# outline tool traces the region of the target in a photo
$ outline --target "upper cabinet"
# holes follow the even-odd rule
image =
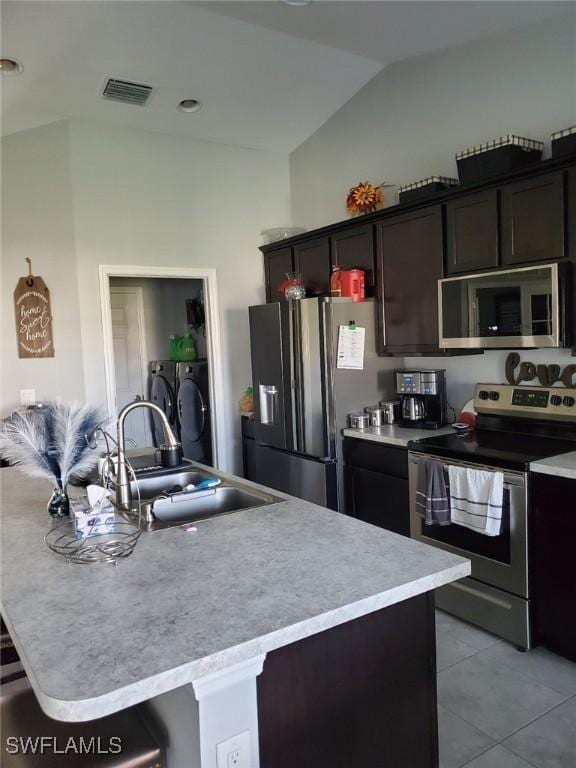
[[[364,269],[367,298],[377,295],[381,322],[380,349],[381,354],[438,354],[437,280],[442,277],[570,260],[576,264],[576,157],[544,161],[505,177],[491,179],[472,187],[464,187],[441,194],[434,200],[414,202],[384,210],[263,247],[265,265],[267,302],[280,300],[278,289],[289,271],[301,272],[308,296],[329,295],[332,266]]]
[[[286,273],[294,270],[292,247],[285,247],[267,253],[264,260],[265,266],[266,299],[268,303],[279,301],[281,297],[278,290],[283,281],[286,280]]]
[[[565,256],[564,243],[564,180],[562,171],[557,173],[535,177],[502,187],[502,262],[504,266],[561,259]]]
[[[331,266],[330,257],[330,243],[328,237],[322,237],[299,244],[294,247],[294,270],[301,273],[304,285],[309,296],[324,295],[329,294]]]
[[[483,192],[464,196],[448,202],[446,206],[447,236],[446,244],[447,248],[446,271],[448,275],[463,273],[475,270],[495,268],[499,266],[498,192],[494,188]]]
[[[342,267],[346,269],[355,268],[363,269],[366,273],[365,277],[366,295],[369,297],[374,295],[375,277],[375,258],[374,233],[372,225],[361,225],[337,232],[331,236],[332,265]]]
[[[442,209],[440,205],[417,210],[409,214],[389,217],[376,224],[378,290],[380,302],[381,338],[381,352],[392,354],[414,353],[419,354],[432,353],[438,351],[438,319],[437,282],[443,273],[443,244]]]
[[[567,232],[567,257],[576,263],[576,165],[568,169],[567,178],[567,197],[568,201]],[[576,315],[576,311],[573,313]]]

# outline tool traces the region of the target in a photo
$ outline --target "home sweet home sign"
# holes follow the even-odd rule
[[[41,358],[54,357],[54,349],[52,325],[52,317],[49,290],[41,277],[32,275],[30,266],[29,276],[20,278],[14,292],[14,297],[17,343],[19,358]]]

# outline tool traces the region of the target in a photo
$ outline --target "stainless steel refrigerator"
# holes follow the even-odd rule
[[[349,299],[312,298],[249,307],[253,383],[255,404],[256,480],[265,485],[333,509],[344,511],[344,490],[342,466],[342,430],[346,425],[347,414],[393,395],[393,360],[378,357],[376,350],[376,309],[373,301],[353,302]],[[338,369],[337,364],[339,326],[348,326],[351,322],[366,329],[363,370]]]

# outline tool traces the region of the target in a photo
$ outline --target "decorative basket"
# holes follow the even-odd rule
[[[509,135],[464,150],[456,154],[459,177],[461,184],[473,184],[494,176],[501,175],[540,161],[544,147],[542,142],[509,134]]]

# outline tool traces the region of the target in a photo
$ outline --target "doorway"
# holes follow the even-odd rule
[[[114,418],[123,407],[136,399],[151,400],[164,411],[173,430],[182,444],[185,457],[202,463],[219,466],[219,433],[222,427],[217,416],[216,404],[221,390],[221,370],[214,351],[218,344],[218,318],[215,306],[215,276],[212,269],[207,271],[136,268],[101,267],[101,291],[108,402],[109,411]],[[162,421],[151,410],[142,408],[130,412],[125,422],[125,436],[137,447],[159,446],[164,440]]]

